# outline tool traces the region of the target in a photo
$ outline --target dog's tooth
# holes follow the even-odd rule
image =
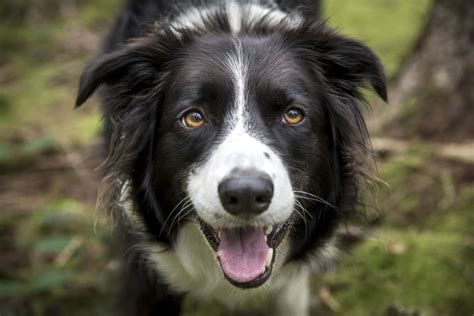
[[[265,234],[268,235],[273,231],[273,226],[269,225],[271,226],[268,226],[265,230]]]
[[[274,253],[274,249],[272,248],[270,248],[267,254],[266,263],[266,267],[271,267],[272,262]]]

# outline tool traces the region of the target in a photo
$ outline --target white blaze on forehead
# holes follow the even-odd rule
[[[279,25],[283,24],[290,28],[295,28],[299,26],[303,20],[298,14],[289,15],[278,8],[273,1],[255,1],[258,3],[243,3],[232,1],[221,3],[217,1],[213,4],[201,7],[191,7],[184,10],[174,19],[170,22],[173,28],[177,29],[205,29],[208,20],[218,13],[224,13],[229,23],[231,34],[238,35],[242,30],[242,24],[253,24],[258,23],[265,19],[268,25]]]
[[[227,16],[228,18],[231,31],[234,35],[238,34],[240,32],[242,21],[242,17],[241,6],[234,2],[232,2],[227,4],[226,9]]]
[[[226,64],[225,66],[228,70],[232,78],[234,90],[234,102],[231,114],[227,121],[228,127],[242,131],[244,130],[245,122],[248,118],[248,114],[246,110],[248,75],[248,64],[245,58],[240,40],[234,39],[235,51],[227,56]]]

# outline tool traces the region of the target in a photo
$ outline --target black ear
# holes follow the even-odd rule
[[[301,42],[299,44],[305,48],[306,56],[323,74],[326,80],[335,88],[337,93],[342,93],[351,96],[357,97],[361,94],[358,89],[369,83],[380,97],[385,101],[387,101],[386,81],[383,68],[378,58],[368,47],[361,43],[352,39],[339,35],[332,29],[326,27],[324,23],[319,20],[308,20],[296,36]]]
[[[350,94],[357,93],[357,89],[362,86],[367,82],[371,85],[377,94],[385,101],[387,101],[387,97],[386,80],[383,68],[377,56],[367,47],[361,43],[354,40],[342,37],[339,37],[326,43],[326,56],[323,68],[332,82],[338,89]]]
[[[94,92],[101,84],[111,84],[119,81],[127,77],[132,73],[140,73],[140,79],[143,80],[150,73],[156,73],[160,58],[160,51],[149,39],[130,43],[117,50],[99,57],[94,61],[88,65],[82,74],[80,80],[79,88],[75,106],[78,107],[84,103]],[[133,77],[128,79],[132,83]]]

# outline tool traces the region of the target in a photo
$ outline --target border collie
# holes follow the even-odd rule
[[[338,227],[355,215],[359,189],[366,178],[370,156],[370,145],[362,114],[363,100],[360,89],[370,85],[383,100],[387,97],[383,69],[374,53],[361,43],[338,34],[318,19],[311,1],[206,1],[129,0],[108,39],[104,50],[86,69],[82,75],[76,105],[80,107],[100,86],[104,113],[106,158],[104,166],[108,206],[119,227],[118,233],[123,253],[123,313],[127,315],[179,315],[183,297],[188,296],[201,301],[213,300],[235,309],[249,306],[254,301],[266,297],[273,302],[274,315],[307,315],[309,299],[308,276],[314,265],[325,261],[335,243]]]

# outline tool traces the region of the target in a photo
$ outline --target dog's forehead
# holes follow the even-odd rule
[[[276,91],[282,91],[288,89],[289,85],[302,86],[306,79],[301,67],[292,55],[291,47],[273,37],[255,36],[246,35],[239,37],[218,34],[214,35],[207,35],[197,39],[187,46],[176,62],[178,66],[174,68],[176,81],[173,89],[176,94],[185,91],[203,91],[219,93],[226,93],[235,92],[236,84],[240,84],[244,86],[247,93],[257,92],[261,88],[268,92],[272,89]]]

